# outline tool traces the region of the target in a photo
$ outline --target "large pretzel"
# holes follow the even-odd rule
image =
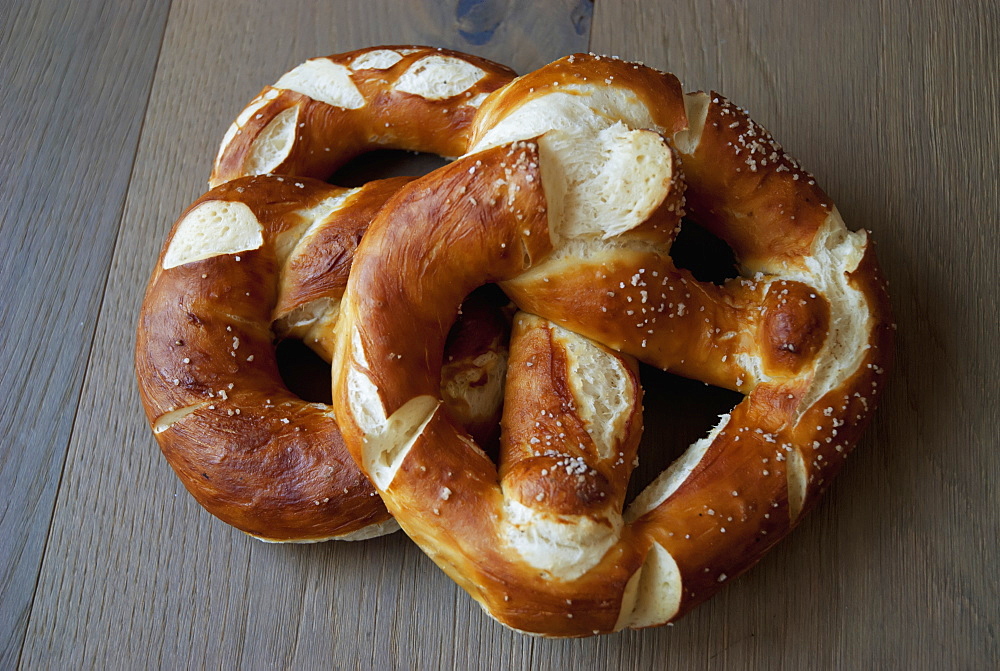
[[[663,624],[683,614],[749,567],[792,528],[832,480],[870,417],[891,352],[891,329],[885,289],[866,232],[850,232],[820,187],[742,110],[713,94],[683,94],[677,79],[637,64],[577,54],[519,79],[489,99],[476,118],[473,153],[403,188],[381,211],[359,249],[342,308],[334,359],[334,396],[347,446],[405,531],[497,620],[518,630],[554,636],[576,636]],[[499,282],[520,307],[657,366],[745,393],[745,399],[622,511],[625,487],[638,443],[640,395],[629,360],[529,316],[520,316],[516,328],[526,344],[511,348],[500,471],[442,410],[437,388],[444,336],[462,296],[485,282]],[[668,249],[683,214],[685,184],[691,216],[730,244],[741,262],[742,276],[718,286],[701,282],[672,264]]]
[[[388,180],[352,190],[320,184],[308,177],[325,177],[357,154],[381,146],[457,156],[467,149],[471,118],[484,97],[514,76],[507,68],[479,58],[427,47],[381,47],[307,61],[268,87],[243,110],[221,144],[211,182],[217,187],[194,203],[174,226],[150,281],[138,330],[136,366],[140,390],[151,427],[167,459],[196,500],[220,519],[264,540],[291,541],[365,538],[397,529],[381,501],[344,449],[330,406],[303,401],[287,390],[279,374],[272,340],[298,337],[329,362],[332,342],[324,330],[335,322],[353,251],[373,215],[405,179]],[[506,354],[506,323],[499,308],[482,296],[464,305],[464,316],[449,345],[449,361],[442,374],[441,391],[454,418],[483,440],[495,433]],[[246,178],[266,171],[277,176]]]

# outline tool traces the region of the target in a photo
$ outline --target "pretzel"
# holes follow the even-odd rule
[[[360,246],[344,299],[333,355],[334,397],[347,446],[407,534],[493,617],[513,629],[550,636],[581,636],[664,624],[681,616],[758,561],[815,504],[858,439],[875,406],[893,347],[887,294],[866,231],[850,232],[824,192],[747,113],[716,94],[683,94],[677,78],[634,63],[576,54],[519,79],[489,98],[474,121],[473,148],[467,156],[402,188],[380,212]],[[442,410],[436,387],[444,336],[462,296],[486,282],[498,282],[525,313],[517,316],[508,372],[500,470]],[[641,394],[628,355],[688,377],[740,391],[746,397],[621,511],[641,426]],[[698,281],[670,260],[669,249],[687,207],[692,218],[729,243],[740,261],[742,275],[719,286]]]
[[[278,371],[271,339],[300,338],[329,363],[332,343],[324,328],[333,325],[354,249],[376,210],[407,180],[385,180],[354,191],[318,184],[351,158],[373,148],[394,148],[456,156],[466,151],[473,113],[489,93],[510,81],[514,72],[490,61],[446,50],[412,46],[374,47],[304,62],[252,99],[228,130],[217,155],[209,185],[217,188],[200,198],[177,222],[151,278],[138,330],[136,364],[141,395],[152,429],[167,459],[196,500],[220,519],[256,537],[273,541],[357,540],[397,530],[380,500],[345,451],[330,406],[304,402],[286,389]],[[496,432],[508,326],[500,308],[481,296],[466,303],[441,378],[441,391],[455,420],[487,442]],[[266,172],[279,176],[246,180]]]

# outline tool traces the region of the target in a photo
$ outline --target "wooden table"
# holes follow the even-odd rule
[[[0,64],[5,100],[0,127],[0,314],[7,333],[0,343],[0,493],[0,668],[762,668],[995,668],[1000,662],[998,378],[998,199],[1000,11],[990,0],[850,3],[728,0],[500,0],[283,2],[221,0],[33,2],[13,0],[0,9]],[[413,42],[452,47],[491,57],[525,71],[577,50],[615,54],[676,72],[689,88],[715,88],[749,109],[817,176],[852,226],[872,229],[891,287],[899,330],[896,370],[875,422],[821,507],[755,569],[673,627],[574,641],[553,641],[517,635],[492,622],[401,534],[368,542],[287,547],[261,544],[213,519],[187,495],[158,452],[140,408],[132,372],[133,331],[144,285],[167,229],[184,206],[204,190],[212,156],[231,118],[259,89],[305,58],[376,44]]]

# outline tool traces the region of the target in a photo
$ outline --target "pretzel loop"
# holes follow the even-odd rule
[[[454,156],[466,151],[473,114],[489,93],[512,79],[512,71],[483,59],[428,47],[380,47],[306,61],[263,90],[239,115],[222,142],[210,181],[214,189],[194,203],[175,224],[149,283],[135,345],[137,378],[150,425],[169,463],[198,502],[222,520],[265,541],[307,541],[367,538],[397,529],[378,496],[346,452],[330,406],[302,401],[284,386],[275,357],[274,340],[298,337],[328,362],[332,355],[332,331],[355,249],[371,218],[407,178],[372,183],[355,190],[318,183],[355,155],[374,148],[396,148]],[[435,392],[444,396],[450,413],[483,441],[496,432],[509,326],[499,307],[480,295],[467,303]]]

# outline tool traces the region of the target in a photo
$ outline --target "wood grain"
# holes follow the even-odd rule
[[[50,116],[30,117],[27,135],[4,113],[4,186],[2,315],[9,322],[25,321],[17,306],[42,301],[45,324],[64,328],[26,349],[27,325],[2,346],[2,392],[12,408],[32,408],[30,429],[8,407],[0,421],[4,505],[2,539],[4,575],[35,576],[42,546],[46,550],[20,656],[23,668],[815,668],[992,668],[1000,657],[1000,590],[993,557],[1000,528],[996,341],[998,333],[997,249],[992,230],[1000,203],[994,163],[1000,144],[997,113],[1000,11],[990,2],[844,3],[730,0],[634,0],[570,1],[321,2],[173,1],[160,48],[155,17],[135,7],[85,10],[58,24],[63,5],[47,0],[5,16],[0,55],[15,52],[45,30],[56,31],[31,55],[3,61],[25,94],[20,111],[58,100]],[[283,546],[258,543],[214,520],[193,502],[161,458],[145,424],[132,379],[133,328],[146,279],[165,232],[181,209],[203,190],[217,144],[233,116],[259,89],[305,58],[374,44],[420,42],[467,50],[526,70],[589,45],[593,50],[637,59],[678,73],[690,88],[715,88],[745,107],[814,172],[852,225],[871,228],[889,278],[900,329],[897,369],[869,434],[822,505],[759,566],[673,627],[577,641],[551,641],[517,635],[493,623],[402,535],[360,543]],[[661,451],[642,457],[653,469],[702,432],[731,399],[676,380],[655,377],[651,384],[674,400],[669,414],[653,418],[645,442]],[[31,250],[28,276],[79,277],[72,290],[19,287],[12,254],[21,246]],[[14,664],[31,589],[12,601],[3,592],[3,626],[15,634],[0,668]],[[62,199],[52,216],[28,218],[52,191],[43,177],[57,164]],[[100,92],[117,102],[94,114],[79,111]],[[65,245],[82,221],[102,224],[71,247]],[[20,382],[40,374],[52,379],[48,396]],[[87,38],[97,46],[83,58],[64,45]],[[52,162],[64,145],[73,148],[65,165]],[[156,66],[148,104],[141,91]],[[77,126],[55,134],[75,111]],[[83,320],[85,335],[64,329]],[[22,512],[22,500],[43,512]]]
[[[0,395],[6,408],[0,418],[0,490],[3,500],[0,518],[0,668],[13,668],[19,655],[88,358],[165,21],[167,8],[160,2],[134,2],[123,8],[112,2],[79,3],[6,3],[0,16],[0,60],[5,101],[0,136],[0,322],[6,331],[0,342]]]

